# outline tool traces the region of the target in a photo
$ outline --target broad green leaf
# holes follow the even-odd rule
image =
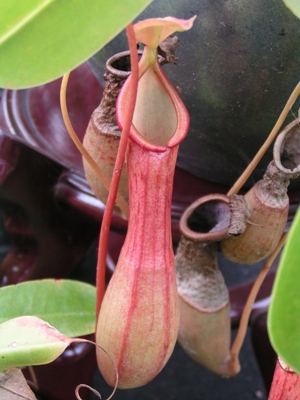
[[[46,0],[0,0],[0,87],[19,89],[39,85],[55,79],[78,66],[98,51],[115,36],[151,2],[151,0]]]
[[[300,1],[298,0],[284,0],[285,5],[299,18],[300,18]]]
[[[30,365],[38,365],[47,364],[53,361],[62,354],[65,349],[73,340],[63,335],[49,324],[36,317],[24,316],[7,321],[0,325],[0,371],[15,367],[22,367]]]
[[[95,313],[96,291],[94,286],[79,281],[44,279],[46,280],[31,281],[5,287],[0,289],[0,323],[4,322],[13,318],[26,315],[32,315],[40,318],[48,322],[65,335],[72,337],[90,334],[95,331]]]
[[[272,295],[272,299],[268,315],[268,329],[271,342],[275,350],[282,359],[299,374],[300,372],[300,208],[297,213],[288,236],[287,242],[283,251],[273,288]]]
[[[53,361],[62,354],[65,349],[73,340],[63,335],[46,322],[38,318],[26,316],[12,319],[0,325],[0,371],[15,367],[25,367],[28,365],[37,365],[48,364]]]

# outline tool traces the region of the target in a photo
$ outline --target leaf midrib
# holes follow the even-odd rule
[[[56,0],[45,0],[41,5],[35,8],[35,10],[30,13],[24,18],[21,19],[18,23],[13,26],[13,28],[8,31],[1,37],[0,38],[0,45],[1,45],[7,41],[17,33],[29,22],[35,18],[43,11],[52,3]]]

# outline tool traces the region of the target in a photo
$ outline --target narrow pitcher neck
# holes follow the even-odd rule
[[[130,243],[129,249],[132,257],[138,257],[146,258],[155,256],[157,260],[167,258],[167,264],[173,264],[173,258],[171,234],[171,219],[170,215],[174,172],[176,159],[178,150],[178,146],[173,148],[169,148],[163,153],[158,153],[149,151],[141,147],[134,142],[130,140],[128,148],[128,159],[129,201],[130,208],[128,230],[126,241]],[[164,242],[166,245],[155,246],[159,242]]]

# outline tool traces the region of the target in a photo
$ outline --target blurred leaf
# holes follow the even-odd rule
[[[12,368],[0,373],[0,400],[19,400],[23,399],[30,400],[37,400],[34,394],[31,390],[27,383],[25,378],[20,369],[16,368]]]
[[[299,18],[300,18],[300,1],[298,0],[284,0],[285,5]]]
[[[102,0],[32,0],[28,1],[12,0],[0,0],[0,49],[1,53],[0,74],[0,87],[19,89],[39,85],[55,79],[84,62],[99,50],[115,36],[149,4],[152,0],[116,0],[112,1]]]
[[[0,325],[0,371],[15,367],[22,367],[30,365],[40,365],[49,363],[53,361],[62,354],[65,349],[73,340],[63,335],[47,323],[38,318],[29,316],[24,316],[7,321]]]
[[[296,215],[290,231],[288,237],[280,262],[272,292],[272,299],[268,315],[268,329],[271,342],[275,350],[282,359],[293,369],[300,375],[300,280],[300,208]]]
[[[44,280],[30,281],[14,285],[7,286],[0,289],[0,323],[16,317],[27,315],[32,315],[40,318],[48,322],[65,335],[73,337],[90,334],[95,331],[95,313],[96,291],[94,286],[79,281],[46,279]]]

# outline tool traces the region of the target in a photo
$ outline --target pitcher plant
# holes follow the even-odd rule
[[[125,388],[138,387],[152,380],[168,361],[176,342],[179,324],[179,309],[171,234],[171,225],[170,212],[174,169],[179,145],[187,133],[189,122],[188,112],[158,63],[157,48],[160,42],[177,30],[186,30],[191,28],[194,18],[186,21],[168,17],[163,19],[151,19],[135,24],[136,40],[145,45],[142,57],[139,63],[139,79],[136,104],[127,151],[127,168],[129,187],[129,211],[128,232],[115,271],[106,291],[101,307],[96,332],[96,343],[104,348],[115,362],[119,376],[118,387]],[[115,385],[115,372],[110,360],[99,350],[97,356],[99,368],[109,385]],[[130,80],[130,76],[121,90],[117,103],[117,120],[122,129],[128,103],[127,90]]]

